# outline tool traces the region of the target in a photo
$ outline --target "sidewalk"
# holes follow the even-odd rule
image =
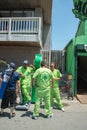
[[[63,98],[62,101],[64,105],[65,111],[66,112],[62,112],[62,111],[57,109],[53,109],[53,111],[54,117],[49,119],[44,118],[44,115],[45,113],[43,108],[41,108],[40,113],[42,113],[38,120],[35,120],[31,119],[30,114],[32,113],[34,106],[34,104],[31,104],[29,109],[26,113],[26,111],[16,111],[16,117],[15,117],[11,119],[10,119],[7,117],[0,118],[0,129],[3,130],[24,130],[22,129],[29,130],[60,130],[58,129],[65,130],[83,130],[81,129],[87,130],[87,104],[81,104],[76,98],[73,100],[68,100],[65,98]],[[4,110],[7,112],[8,112],[8,109]]]

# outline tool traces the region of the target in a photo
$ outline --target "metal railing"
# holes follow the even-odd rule
[[[39,17],[13,17],[11,18],[0,18],[0,35],[1,33],[16,34],[14,33],[23,34],[21,33],[25,34],[27,33],[28,34],[39,34],[41,30],[41,18]]]

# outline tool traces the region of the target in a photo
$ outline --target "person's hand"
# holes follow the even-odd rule
[[[21,77],[24,78],[25,78],[24,74],[21,74]]]
[[[24,74],[20,73],[19,73],[22,78],[25,78]]]
[[[18,72],[22,78],[25,78],[24,74],[23,74],[20,72]]]

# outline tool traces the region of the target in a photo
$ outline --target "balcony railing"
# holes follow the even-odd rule
[[[7,40],[5,37],[8,37],[9,40],[14,40],[12,41],[16,40],[16,41],[18,40],[19,42],[18,36],[20,39],[20,36],[27,41],[29,41],[29,39],[30,39],[31,42],[32,40],[32,39],[31,39],[27,37],[32,35],[33,41],[34,40],[36,40],[40,41],[41,39],[42,25],[41,18],[39,17],[19,17],[21,18],[17,17],[13,17],[11,18],[0,18],[0,40]],[[36,39],[33,38],[37,37],[36,38]],[[21,38],[20,41],[22,40]],[[15,35],[15,39],[14,37]],[[26,36],[26,40],[25,38]],[[3,39],[2,38],[3,36]]]

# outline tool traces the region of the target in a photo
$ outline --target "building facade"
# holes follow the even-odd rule
[[[11,0],[0,0],[0,60],[4,60],[8,62],[14,61],[17,65],[21,65],[23,61],[24,60],[26,59],[30,61],[30,65],[32,62],[32,65],[36,54],[41,53],[42,53],[43,50],[48,50],[48,52],[51,48],[51,30],[52,6],[52,0]]]

